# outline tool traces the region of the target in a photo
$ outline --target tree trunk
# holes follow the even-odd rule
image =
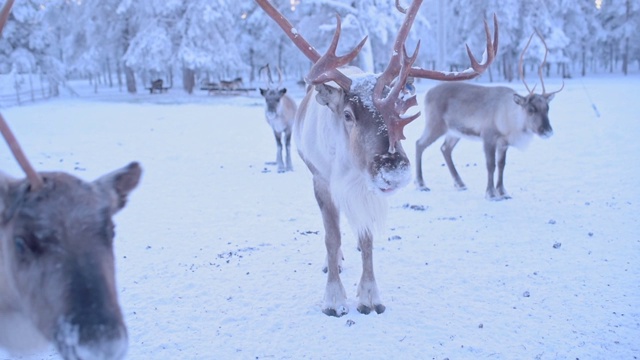
[[[136,85],[135,74],[133,70],[129,67],[125,65],[124,67],[125,73],[126,82],[127,90],[129,93],[133,94],[137,93],[137,89]]]
[[[613,42],[612,40],[609,44],[610,62],[610,70],[609,68],[610,73],[613,73],[614,67],[614,47]]]
[[[195,83],[195,74],[193,69],[183,68],[183,85],[185,90],[188,94],[192,94],[194,89]]]
[[[446,60],[446,45],[447,37],[446,39],[445,12],[445,0],[438,0],[437,7],[438,18],[437,31],[437,42],[438,48],[436,60],[436,69],[444,69]]]
[[[109,57],[107,57],[106,62],[106,66],[108,82],[109,87],[112,88],[113,86],[113,80],[112,75],[111,62]]]
[[[118,85],[118,88],[119,92],[122,92],[123,83],[122,78],[122,70],[120,61],[117,61],[116,64],[116,73]]]
[[[581,75],[583,78],[586,74],[586,47],[584,44],[582,47],[582,64]]]

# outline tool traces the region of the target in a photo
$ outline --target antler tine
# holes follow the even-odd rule
[[[336,53],[337,46],[341,32],[341,17],[336,13],[337,23],[336,31],[328,50],[311,68],[306,78],[308,82],[314,85],[334,81],[343,89],[349,90],[351,85],[352,80],[336,69],[345,65],[352,61],[358,54],[369,37],[365,37],[352,51],[345,55],[338,57]]]
[[[499,27],[496,13],[494,16],[494,37],[492,41],[491,34],[487,21],[484,19],[484,24],[487,44],[486,53],[486,59],[484,63],[479,63],[472,54],[468,45],[466,46],[468,55],[471,62],[471,68],[461,72],[447,72],[427,70],[417,67],[412,67],[410,71],[410,76],[419,78],[423,78],[444,81],[455,81],[472,79],[482,74],[492,63],[497,55],[499,39]]]
[[[368,37],[366,37],[349,53],[340,57],[336,56],[335,52],[341,31],[341,20],[338,14],[337,28],[332,42],[329,48],[325,54],[321,56],[298,32],[285,17],[266,0],[255,0],[262,9],[283,29],[285,33],[292,41],[314,64],[305,79],[308,82],[315,85],[331,81],[335,81],[338,85],[344,89],[349,89],[351,84],[351,80],[336,69],[347,64],[355,58],[365,43]]]
[[[259,77],[261,77],[261,72],[262,74],[263,69],[267,69],[267,80],[266,78],[267,84],[266,83],[267,88],[270,88],[272,83],[272,78],[269,64],[267,63],[266,65],[262,66],[259,70]]]
[[[27,176],[31,186],[31,191],[37,191],[44,185],[43,181],[39,174],[33,168],[25,155],[16,139],[2,115],[0,113],[0,130],[15,158]],[[1,32],[8,19],[14,0],[8,0],[5,4],[0,12],[0,32]]]
[[[7,0],[7,1],[4,6],[0,12],[0,32],[1,32],[8,19],[14,0]]]
[[[545,48],[545,53],[541,65],[539,66],[538,73],[541,82],[542,90],[542,95],[547,96],[547,97],[553,94],[560,92],[564,87],[564,81],[563,79],[562,85],[560,89],[551,93],[547,93],[544,85],[543,74],[542,74],[544,66],[545,66],[548,53],[548,47],[545,40],[536,27],[535,32],[541,40]]]
[[[533,89],[529,89],[525,79],[523,63],[524,63],[524,55],[526,52],[529,46],[534,35],[533,33],[532,33],[526,45],[520,55],[519,62],[519,73],[525,87],[529,93],[530,94],[532,94],[535,89],[535,85]]]
[[[382,94],[385,86],[391,83],[396,77],[400,73],[400,69],[403,64],[405,59],[409,57],[406,54],[405,42],[419,8],[421,6],[422,0],[415,0],[410,6],[409,10],[403,9],[406,16],[394,43],[393,52],[392,56],[387,67],[379,77],[374,88],[374,100],[383,98]],[[419,42],[413,55],[416,56],[419,48]],[[396,0],[396,6],[400,9],[398,0]],[[406,74],[408,77],[409,73]]]
[[[487,58],[484,64],[480,64],[475,58],[472,53],[468,45],[466,45],[467,52],[471,62],[472,69],[476,71],[476,73],[480,74],[485,71],[488,67],[493,61],[497,52],[498,42],[498,28],[497,17],[494,13],[494,25],[495,31],[493,43],[491,40],[491,36],[488,24],[485,18],[484,22],[485,30],[487,41],[487,46],[486,50]]]
[[[282,77],[282,73],[280,68],[281,67],[277,66],[278,76],[278,83],[277,88],[280,89],[282,85],[283,81]]]
[[[374,87],[373,94],[373,102],[387,125],[389,140],[389,153],[395,152],[395,144],[399,141],[405,138],[403,132],[404,127],[419,116],[419,112],[413,116],[402,118],[402,115],[411,107],[417,105],[417,101],[415,95],[404,101],[399,99],[400,92],[404,86],[419,52],[420,43],[419,41],[412,56],[407,55],[405,43],[413,23],[418,10],[422,4],[422,0],[417,0],[413,1],[408,10],[402,9],[399,4],[398,0],[396,0],[396,6],[401,12],[405,13],[405,19],[399,30],[394,44],[393,53],[388,65],[384,72],[379,76]],[[386,97],[383,95],[386,86],[394,83]]]
[[[255,0],[262,9],[282,28],[285,33],[299,49],[306,56],[314,63],[318,61],[321,57],[317,50],[312,46],[300,35],[295,27],[274,7],[270,4],[268,0]]]
[[[404,14],[406,14],[407,10],[408,9],[403,8],[400,4],[399,0],[396,0],[395,3],[396,9],[400,12]]]
[[[37,191],[44,185],[43,181],[39,174],[33,168],[21,148],[19,144],[2,115],[0,113],[0,131],[5,139],[6,142],[18,163],[25,173],[31,185],[31,191]]]
[[[534,29],[537,35],[541,40],[543,44],[545,49],[545,53],[544,54],[543,59],[538,69],[538,73],[542,88],[542,94],[546,94],[543,77],[543,69],[546,63],[547,56],[549,51],[546,42],[542,36],[537,28]]]

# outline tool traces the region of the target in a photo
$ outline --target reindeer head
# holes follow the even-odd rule
[[[0,305],[0,320],[16,318],[9,324],[0,322],[0,333],[6,334],[12,331],[3,327],[17,325],[30,334],[21,334],[0,344],[12,350],[34,349],[42,339],[54,343],[64,359],[123,359],[128,347],[127,331],[117,298],[113,249],[114,230],[112,215],[125,206],[128,193],[137,186],[141,173],[140,165],[134,163],[89,183],[64,173],[54,172],[37,173],[30,164],[1,114],[0,131],[28,179],[14,180],[0,173]],[[13,0],[8,0],[0,13],[0,31],[7,21]]]
[[[287,90],[286,88],[282,88],[282,74],[279,68],[277,68],[279,77],[278,84],[275,88],[271,85],[273,84],[269,63],[258,70],[260,75],[265,68],[266,70],[268,79],[266,88],[260,88],[260,94],[265,98],[266,106],[266,115],[267,119],[272,120],[277,116],[277,112],[278,106],[282,97],[286,94]]]
[[[21,311],[30,318],[31,323],[46,340],[53,342],[65,359],[83,359],[87,358],[122,359],[127,349],[127,332],[117,298],[113,252],[114,230],[112,216],[124,206],[129,193],[138,183],[142,169],[136,162],[104,176],[93,182],[86,182],[65,173],[53,172],[38,173],[42,183],[36,191],[28,180],[12,180],[4,176],[0,177],[0,263],[14,295],[19,299]]]
[[[522,111],[526,118],[525,122],[527,129],[543,138],[547,138],[552,136],[553,132],[548,115],[550,101],[554,98],[555,94],[561,91],[564,87],[564,82],[559,90],[549,93],[546,92],[542,73],[548,52],[548,48],[544,39],[536,28],[535,33],[531,35],[527,43],[520,56],[519,65],[519,72],[522,80],[529,94],[525,96],[514,94],[514,102],[522,107]],[[538,35],[544,46],[545,52],[543,60],[538,69],[538,73],[543,92],[539,94],[534,93],[536,85],[530,90],[525,80],[523,64],[524,55],[530,44],[534,34]]]
[[[423,0],[414,0],[408,9],[402,8],[396,0],[396,8],[406,15],[394,44],[392,56],[387,68],[382,74],[365,74],[350,67],[346,67],[358,54],[368,38],[364,38],[351,52],[343,56],[336,56],[336,50],[341,31],[341,19],[337,15],[337,27],[331,44],[325,54],[321,56],[275,8],[266,0],[256,0],[268,15],[275,20],[293,42],[314,63],[304,80],[309,84],[314,85],[317,92],[316,100],[321,104],[327,106],[344,125],[344,129],[348,134],[350,153],[354,158],[352,162],[362,169],[367,169],[372,180],[373,186],[385,194],[407,184],[410,178],[409,161],[399,142],[404,138],[403,127],[419,116],[419,112],[413,115],[405,116],[406,111],[417,104],[415,96],[405,99],[399,95],[406,87],[409,78],[425,78],[449,81],[469,79],[477,76],[485,70],[494,59],[497,49],[497,21],[494,16],[495,30],[495,38],[492,44],[488,26],[485,21],[485,27],[487,38],[487,60],[483,65],[477,62],[467,46],[473,69],[456,74],[426,70],[412,66],[417,58],[419,43],[412,56],[408,56],[405,47],[405,41]]]

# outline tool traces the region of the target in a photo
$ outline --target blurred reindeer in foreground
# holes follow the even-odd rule
[[[129,193],[138,185],[142,169],[136,162],[103,176],[92,182],[86,182],[64,172],[36,172],[27,159],[4,119],[0,114],[0,131],[21,167],[27,175],[27,179],[14,179],[0,172],[0,347],[15,355],[37,351],[50,343],[54,344],[61,356],[66,360],[87,359],[119,360],[125,357],[128,347],[128,336],[118,298],[115,276],[113,215],[125,206]],[[8,0],[0,13],[0,30],[6,23],[13,1]]]

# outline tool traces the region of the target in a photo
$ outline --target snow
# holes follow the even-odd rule
[[[354,235],[343,220],[344,282],[351,312],[340,318],[328,317],[320,312],[326,277],[321,270],[325,258],[322,221],[313,194],[310,174],[298,156],[294,157],[294,172],[279,174],[270,162],[276,149],[259,94],[235,97],[185,96],[176,89],[162,95],[87,95],[1,110],[37,169],[65,171],[89,180],[136,160],[145,169],[140,187],[134,191],[126,208],[115,216],[118,289],[130,336],[129,359],[391,359],[629,359],[640,357],[640,192],[637,179],[640,172],[640,104],[637,100],[640,84],[637,74],[629,77],[605,76],[568,80],[565,89],[552,100],[550,117],[555,136],[545,140],[535,138],[526,150],[509,150],[504,180],[513,199],[494,203],[484,199],[486,175],[481,143],[461,140],[453,158],[469,190],[456,191],[436,144],[426,150],[424,158],[425,179],[432,192],[418,192],[412,184],[391,196],[386,235],[374,240],[374,264],[382,299],[387,308],[383,314],[360,315],[356,310],[356,289],[362,267]],[[413,160],[415,141],[423,131],[423,117],[406,126],[404,148]],[[0,153],[0,169],[15,176],[23,176],[5,146]],[[434,82],[417,82],[419,102]],[[59,359],[52,349],[27,359]],[[558,88],[560,80],[550,78],[548,88]],[[301,88],[287,92],[301,101]],[[597,117],[588,96],[592,98],[602,116]],[[508,84],[523,94],[522,85]],[[0,350],[0,359],[12,359]]]

